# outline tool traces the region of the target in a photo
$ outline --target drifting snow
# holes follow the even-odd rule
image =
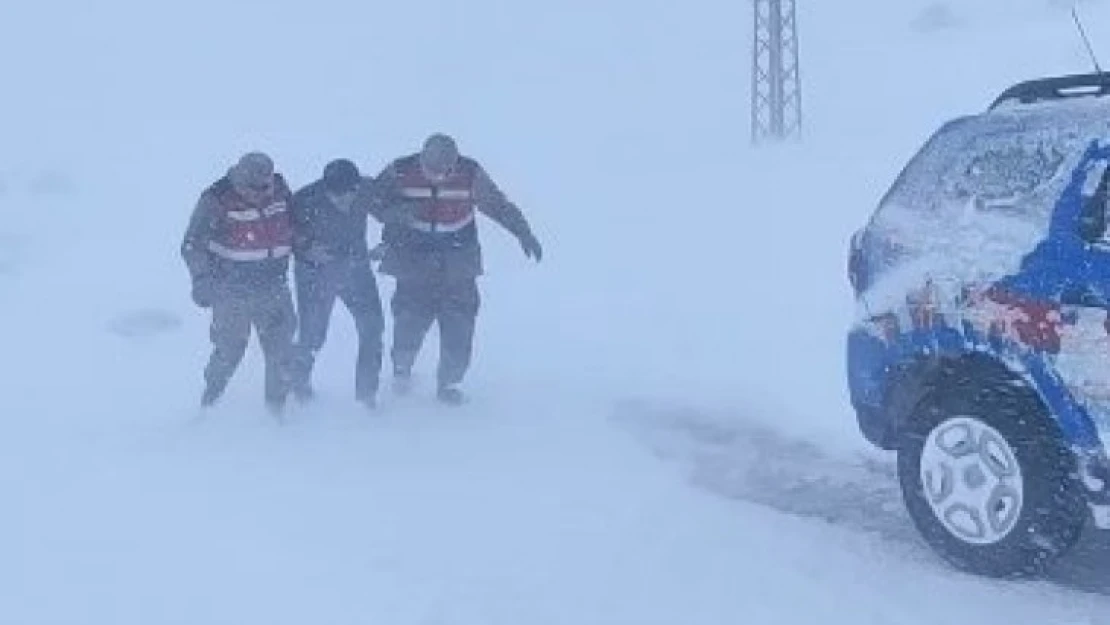
[[[539,5],[438,1],[377,7],[335,0],[301,5],[199,2],[169,6],[114,0],[97,4],[24,3],[0,22],[0,55],[15,60],[5,78],[12,97],[0,117],[1,171],[72,171],[73,195],[8,193],[0,197],[1,228],[24,246],[0,281],[8,337],[0,385],[0,485],[8,510],[0,519],[0,622],[33,625],[266,624],[775,623],[948,623],[954,619],[1021,624],[1106,622],[1110,601],[1049,582],[1005,585],[954,574],[896,525],[838,525],[809,505],[757,488],[705,489],[656,457],[611,416],[628,397],[654,407],[677,404],[695,413],[756,420],[778,440],[805,441],[832,458],[854,457],[863,447],[844,396],[843,338],[853,313],[843,262],[846,242],[918,144],[955,110],[977,110],[1012,78],[1073,67],[1085,60],[1055,33],[1069,26],[1066,15],[1004,18],[1023,31],[955,30],[938,39],[909,34],[915,6],[813,3],[802,8],[807,142],[756,153],[744,147],[748,75],[740,58],[750,7],[743,3],[650,3],[606,8],[585,0]],[[387,399],[382,415],[365,415],[351,402],[354,326],[340,310],[318,369],[323,400],[282,429],[261,412],[260,362],[252,350],[219,412],[193,423],[207,343],[207,318],[191,305],[177,246],[195,196],[243,150],[266,148],[295,184],[311,181],[329,157],[350,156],[371,172],[441,128],[453,132],[530,216],[549,253],[541,266],[529,266],[512,240],[483,222],[489,260],[471,406],[457,412]],[[742,439],[715,457],[730,478],[773,459]],[[838,464],[827,460],[786,467],[818,482]],[[878,477],[848,468],[866,494]],[[434,340],[420,366],[430,372]],[[876,75],[890,87],[874,94]]]

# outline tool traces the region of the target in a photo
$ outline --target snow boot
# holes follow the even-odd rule
[[[203,392],[200,402],[202,408],[208,408],[214,405],[221,398],[223,389],[221,389],[212,385],[207,385]]]
[[[301,403],[307,403],[312,401],[316,398],[316,394],[313,388],[310,384],[297,384],[292,390],[292,394],[297,401]]]
[[[437,391],[437,399],[442,403],[455,406],[465,403],[466,398],[463,392],[458,388],[454,386],[442,386]]]
[[[286,401],[283,399],[279,400],[269,399],[265,402],[268,413],[279,423],[285,423],[285,417]]]
[[[395,395],[402,396],[407,396],[411,391],[413,385],[411,372],[401,369],[394,369],[392,388]]]
[[[356,400],[369,411],[374,411],[377,409],[378,405],[376,393],[364,390],[362,392],[356,393]]]

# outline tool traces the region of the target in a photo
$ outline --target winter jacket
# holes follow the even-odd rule
[[[387,246],[379,270],[400,279],[418,279],[469,280],[484,274],[483,258],[475,221],[476,213],[484,214],[519,239],[534,238],[530,226],[521,210],[503,194],[482,166],[474,159],[462,156],[455,172],[443,183],[435,183],[425,178],[420,170],[418,154],[413,154],[393,161],[369,184],[365,186],[356,203],[365,204],[368,211],[384,224],[382,241]]]
[[[181,247],[181,253],[194,284],[202,282],[226,289],[253,288],[285,282],[293,243],[293,230],[289,207],[291,192],[281,175],[275,175],[275,186],[271,195],[256,203],[251,203],[237,192],[226,175],[202,193],[191,216]]]
[[[367,204],[352,201],[344,210],[329,194],[321,181],[316,181],[300,190],[293,196],[292,213],[294,228],[294,254],[298,261],[313,262],[314,255],[310,252],[315,248],[336,260],[356,260],[369,258],[367,239]]]

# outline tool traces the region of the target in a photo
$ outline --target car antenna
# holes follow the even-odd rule
[[[1101,77],[1105,76],[1103,71],[1100,65],[1095,52],[1088,37],[1078,12],[1078,6],[1079,0],[1076,0],[1072,7],[1071,12],[1081,38],[1084,43],[1094,65],[1097,74]]]

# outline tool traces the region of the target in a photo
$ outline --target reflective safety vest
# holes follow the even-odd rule
[[[433,181],[424,175],[417,157],[409,157],[399,164],[399,186],[402,197],[408,200],[419,200],[421,204],[414,223],[407,224],[412,228],[427,233],[456,233],[475,223],[475,204],[472,190],[475,178],[475,168],[472,162],[464,158],[460,159],[457,167],[443,181]]]
[[[211,188],[219,205],[214,235],[209,241],[207,250],[222,259],[241,262],[251,262],[287,258],[292,253],[293,229],[289,208],[291,194],[281,175],[275,175],[275,185],[273,193],[259,203],[252,203],[238,193],[225,177]]]

